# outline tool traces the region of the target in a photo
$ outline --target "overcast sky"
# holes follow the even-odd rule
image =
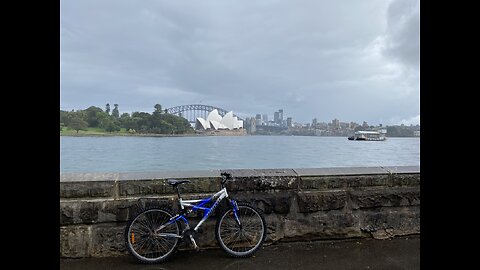
[[[164,108],[189,104],[207,104],[231,110],[240,117],[268,114],[271,120],[278,109],[284,109],[284,117],[293,117],[293,122],[308,123],[314,118],[327,123],[336,118],[343,122],[367,122],[372,125],[420,124],[419,63],[419,0],[345,0],[337,1],[305,0],[219,1],[115,0],[61,0],[61,63],[61,110],[84,109],[93,105],[104,109],[106,103],[119,104],[120,113],[138,111],[152,112],[157,102]]]

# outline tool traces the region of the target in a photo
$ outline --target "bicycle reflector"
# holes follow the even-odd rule
[[[131,243],[134,244],[135,242],[135,238],[133,230],[131,233]]]

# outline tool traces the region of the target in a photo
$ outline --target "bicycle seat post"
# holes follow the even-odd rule
[[[175,188],[179,201],[181,198],[181,197],[178,186],[173,187]]]

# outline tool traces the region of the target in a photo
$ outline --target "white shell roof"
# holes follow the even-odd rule
[[[206,120],[200,117],[197,118],[197,127],[199,127],[199,123],[203,129],[207,129],[212,128],[216,130],[221,129],[227,129],[231,130],[241,128],[243,128],[243,121],[239,121],[238,118],[233,116],[233,112],[231,111],[226,114],[223,118],[221,117],[216,109],[215,109],[209,113]]]

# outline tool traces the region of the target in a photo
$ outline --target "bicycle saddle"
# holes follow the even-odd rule
[[[181,180],[169,179],[168,178],[167,183],[173,186],[173,187],[177,187],[175,186],[185,183],[189,183],[192,181],[188,180]]]

